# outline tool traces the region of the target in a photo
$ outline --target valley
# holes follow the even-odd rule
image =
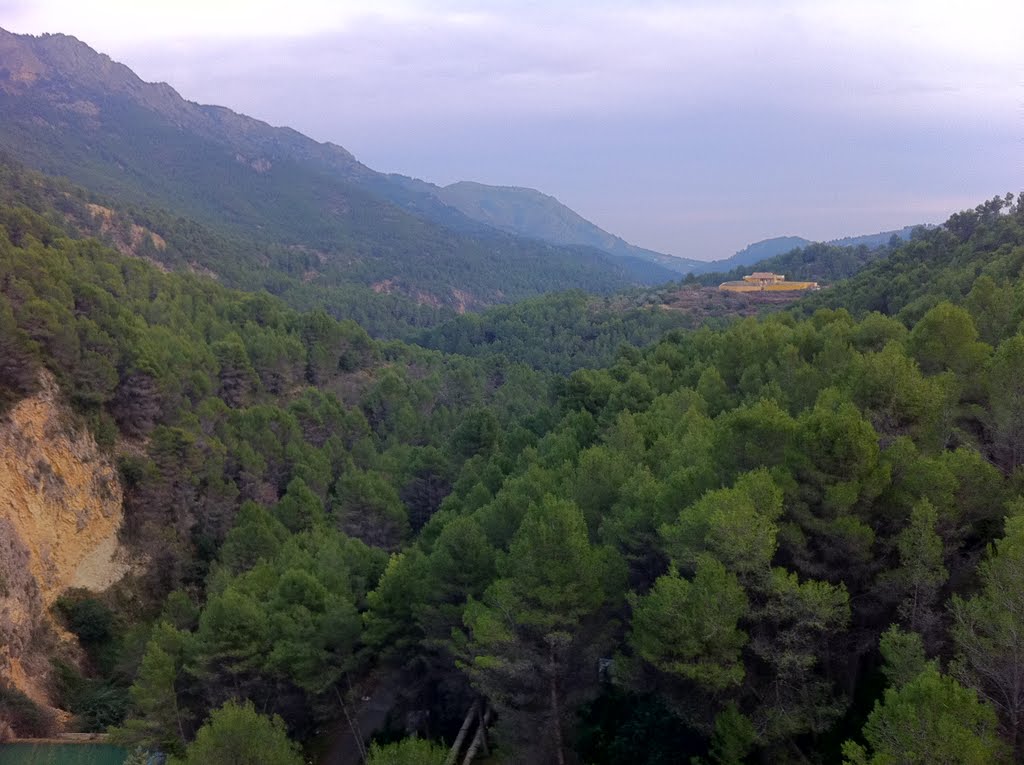
[[[460,181],[443,186],[369,168],[346,149],[218,107],[192,103],[69,36],[0,33],[0,746],[76,735],[101,737],[103,756],[137,765],[159,755],[172,765],[439,765],[460,761],[503,765],[821,763],[1012,763],[1024,757],[1024,587],[1024,198],[1006,193],[953,213],[943,222],[822,243],[791,236],[760,241],[719,262],[686,259],[634,246],[535,189]]]

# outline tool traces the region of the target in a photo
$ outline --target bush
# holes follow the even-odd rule
[[[110,640],[112,636],[113,622],[113,614],[105,604],[92,597],[77,597],[72,592],[56,600],[55,607],[62,617],[67,628],[77,636],[83,647],[88,650]]]
[[[187,748],[184,760],[171,758],[172,765],[302,765],[303,761],[297,746],[288,739],[284,724],[279,716],[267,717],[256,712],[250,701],[242,705],[229,701],[219,709],[212,712],[209,719],[198,731],[195,739]]]
[[[367,760],[367,765],[443,765],[448,755],[448,749],[431,741],[412,738],[408,738],[398,742],[382,746],[376,743],[371,746]]]
[[[78,717],[78,726],[82,732],[102,732],[112,726],[120,724],[126,716],[130,700],[128,690],[109,681],[84,677],[72,666],[62,661],[53,661],[53,695],[60,705]]]
[[[0,741],[3,740],[5,728],[9,737],[43,738],[53,734],[56,723],[51,712],[37,704],[19,690],[0,681]]]
[[[110,673],[116,660],[119,638],[115,630],[116,625],[113,611],[104,603],[91,595],[85,590],[70,590],[56,601],[54,608],[68,630],[76,635],[82,648],[86,651],[94,669],[104,674]]]

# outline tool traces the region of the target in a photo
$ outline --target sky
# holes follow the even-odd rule
[[[127,65],[146,81],[167,81],[189,100],[219,105],[341,145],[374,170],[403,173],[442,185],[461,180],[536,188],[556,197],[588,219],[635,244],[676,255],[704,259],[725,258],[752,241],[785,234],[823,240],[945,220],[949,214],[1001,193],[1024,191],[1024,4],[1018,0],[846,0],[590,1],[338,0],[146,0],[0,0],[0,26],[15,33],[68,33]]]

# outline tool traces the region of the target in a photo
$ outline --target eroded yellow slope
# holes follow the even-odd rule
[[[31,681],[38,658],[40,628],[49,618],[49,606],[67,587],[83,587],[102,591],[122,576],[128,567],[117,561],[117,533],[122,520],[122,490],[116,470],[84,428],[75,433],[70,426],[71,419],[51,378],[46,378],[39,393],[20,402],[0,420],[0,677],[6,677],[39,701],[40,690]]]

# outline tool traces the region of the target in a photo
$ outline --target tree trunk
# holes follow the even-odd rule
[[[336,685],[335,684],[334,689],[342,709],[344,715],[355,740],[357,748],[360,754],[361,761],[366,759],[367,752],[363,738],[358,726],[349,713],[346,705]]]
[[[454,765],[460,751],[478,710],[479,706],[479,701],[474,701],[469,710],[459,731],[446,760],[444,765]]]
[[[486,729],[488,721],[491,716],[491,711],[489,708],[487,712],[480,720],[480,724],[465,757],[462,762],[462,765],[470,765],[481,746],[486,747]]]
[[[185,737],[182,718],[179,707],[177,694],[174,687],[174,683],[172,680],[171,689],[171,698],[173,702],[173,709],[181,742],[184,744],[187,740],[186,735]]]
[[[482,709],[478,712],[478,716],[480,728],[483,733],[481,740],[482,752],[485,757],[489,756],[490,752],[487,740],[486,729],[488,720],[492,711],[488,708],[486,712]]]
[[[552,737],[556,748],[557,760],[558,765],[565,765],[561,727],[561,713],[557,685],[557,676],[554,644],[549,644],[549,686],[552,721]]]

